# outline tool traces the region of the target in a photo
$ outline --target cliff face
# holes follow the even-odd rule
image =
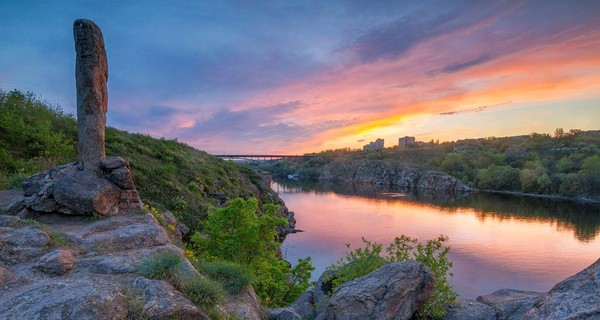
[[[327,164],[323,169],[320,178],[322,180],[367,183],[372,183],[380,185],[393,185],[412,188],[432,189],[461,192],[470,190],[470,188],[459,180],[447,174],[440,172],[427,170],[415,165],[405,164],[389,161],[368,160],[366,161],[340,161]]]

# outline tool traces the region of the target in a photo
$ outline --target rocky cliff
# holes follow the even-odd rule
[[[400,163],[391,161],[375,160],[349,160],[345,161],[336,161],[325,165],[319,178],[321,180],[366,183],[372,183],[380,185],[392,185],[411,188],[433,189],[449,191],[456,191],[461,192],[468,191],[470,188],[459,180],[447,174],[440,172],[427,170],[416,165]]]
[[[29,213],[24,217],[0,215],[0,319],[162,319],[209,319],[207,309],[197,305],[170,282],[148,278],[139,273],[140,265],[158,254],[168,253],[181,257],[177,268],[191,278],[202,277],[185,257],[183,250],[176,245],[185,231],[167,211],[160,216],[160,221],[150,213],[130,213],[99,218],[48,213],[42,214]],[[260,318],[260,304],[250,288],[241,294],[227,297],[225,304],[217,307],[223,317]],[[0,198],[6,203],[19,194],[9,192]]]

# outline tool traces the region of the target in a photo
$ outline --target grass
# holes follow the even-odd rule
[[[203,261],[196,264],[199,270],[213,279],[220,281],[225,289],[231,294],[237,294],[243,291],[255,281],[255,277],[248,268],[232,262],[224,261]]]
[[[223,300],[226,292],[221,283],[212,279],[200,276],[201,275],[189,276],[183,275],[179,268],[184,259],[177,253],[173,251],[166,251],[154,255],[142,261],[138,271],[143,276],[153,279],[166,280],[186,296],[190,301],[211,313],[219,314],[219,311],[215,309]]]
[[[175,252],[171,251],[165,251],[152,256],[143,260],[138,270],[139,273],[147,278],[174,281],[177,267],[181,262],[183,258]]]
[[[127,302],[128,306],[128,313],[125,320],[146,320],[149,318],[143,313],[143,308],[145,304],[147,299],[145,295],[142,291],[133,288],[127,287],[123,287],[120,291],[124,296]]]

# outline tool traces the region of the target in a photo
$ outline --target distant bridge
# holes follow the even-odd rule
[[[297,158],[312,157],[309,155],[277,155],[269,154],[267,155],[213,155],[215,156],[224,159],[232,160],[236,159],[249,160],[263,161],[272,160],[276,160],[288,158]]]

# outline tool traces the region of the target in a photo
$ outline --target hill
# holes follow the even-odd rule
[[[289,159],[281,160],[262,168],[270,171],[276,176],[285,177],[290,174],[298,173],[301,179],[320,179],[329,168],[336,168],[355,161],[383,161],[404,164],[414,164],[428,170],[441,171],[461,180],[471,187],[482,190],[523,193],[548,196],[559,196],[582,200],[600,200],[600,131],[583,131],[575,129],[566,132],[562,129],[557,129],[553,135],[534,133],[527,136],[495,137],[461,140],[439,144],[434,142],[366,151],[343,149],[320,152],[301,159]]]

